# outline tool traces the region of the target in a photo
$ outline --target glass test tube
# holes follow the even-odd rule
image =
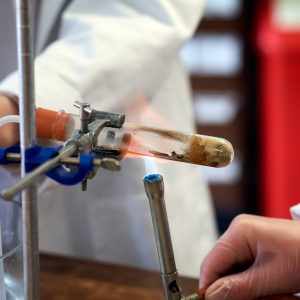
[[[213,167],[223,167],[227,165],[232,161],[234,152],[232,146],[226,139],[196,134],[188,134],[177,131],[127,123],[123,124],[122,128],[115,128],[105,127],[99,135],[97,147],[100,149],[120,151],[124,155],[128,154],[148,156],[164,159]],[[67,140],[70,136],[73,130],[80,128],[80,121],[78,116],[65,113],[66,112],[59,112],[52,116],[52,123],[47,125],[43,124],[43,136],[39,134],[40,119],[45,123],[47,118],[43,117],[39,117],[39,114],[37,110],[37,136],[60,140]],[[52,129],[46,134],[46,128]]]

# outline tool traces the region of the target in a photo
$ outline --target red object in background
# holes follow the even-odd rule
[[[291,31],[284,31],[275,26],[272,22],[272,2],[266,1],[261,1],[263,6],[260,17],[258,21],[257,42],[259,47],[260,59],[260,95],[258,105],[260,112],[259,122],[260,146],[261,186],[262,200],[260,213],[267,216],[289,218],[289,208],[293,205],[300,203],[300,29]]]

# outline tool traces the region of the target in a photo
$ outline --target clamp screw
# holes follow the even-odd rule
[[[88,103],[81,103],[80,108],[80,112],[81,128],[81,132],[84,134],[88,133],[88,123],[90,115],[85,109],[90,107],[90,104]]]
[[[81,190],[83,191],[87,191],[87,179],[86,179],[82,181],[81,184]]]

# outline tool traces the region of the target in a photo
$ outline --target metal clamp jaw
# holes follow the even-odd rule
[[[99,111],[92,109],[88,103],[82,103],[78,101],[74,101],[74,106],[80,109],[81,128],[73,133],[71,140],[79,141],[81,145],[81,152],[87,153],[94,152],[101,155],[101,151],[97,149],[97,145],[98,137],[102,130],[106,127],[121,128],[125,121],[125,115],[123,114],[105,112]]]
[[[98,138],[102,130],[106,127],[121,128],[125,121],[125,115],[123,114],[105,112],[99,111],[92,109],[88,103],[83,103],[76,101],[73,103],[75,107],[79,108],[80,112],[81,128],[78,130],[74,131],[71,138],[66,144],[67,145],[71,143],[78,143],[78,153],[93,153],[96,157],[101,159],[102,161],[101,167],[114,171],[120,169],[120,165],[119,161],[121,158],[119,152],[111,151],[105,151],[99,148],[97,144]],[[82,181],[82,190],[85,191],[87,190],[87,179],[92,179],[97,171],[94,167],[94,170],[89,173],[84,181]]]

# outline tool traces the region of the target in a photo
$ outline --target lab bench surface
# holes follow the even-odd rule
[[[88,261],[79,259],[54,256],[43,253],[40,257],[40,294],[42,300],[97,300],[131,299],[148,300],[163,300],[163,294],[160,276],[157,272],[148,271],[121,266]],[[198,284],[197,279],[181,278],[178,282],[183,291],[186,295],[194,293],[197,289]]]

